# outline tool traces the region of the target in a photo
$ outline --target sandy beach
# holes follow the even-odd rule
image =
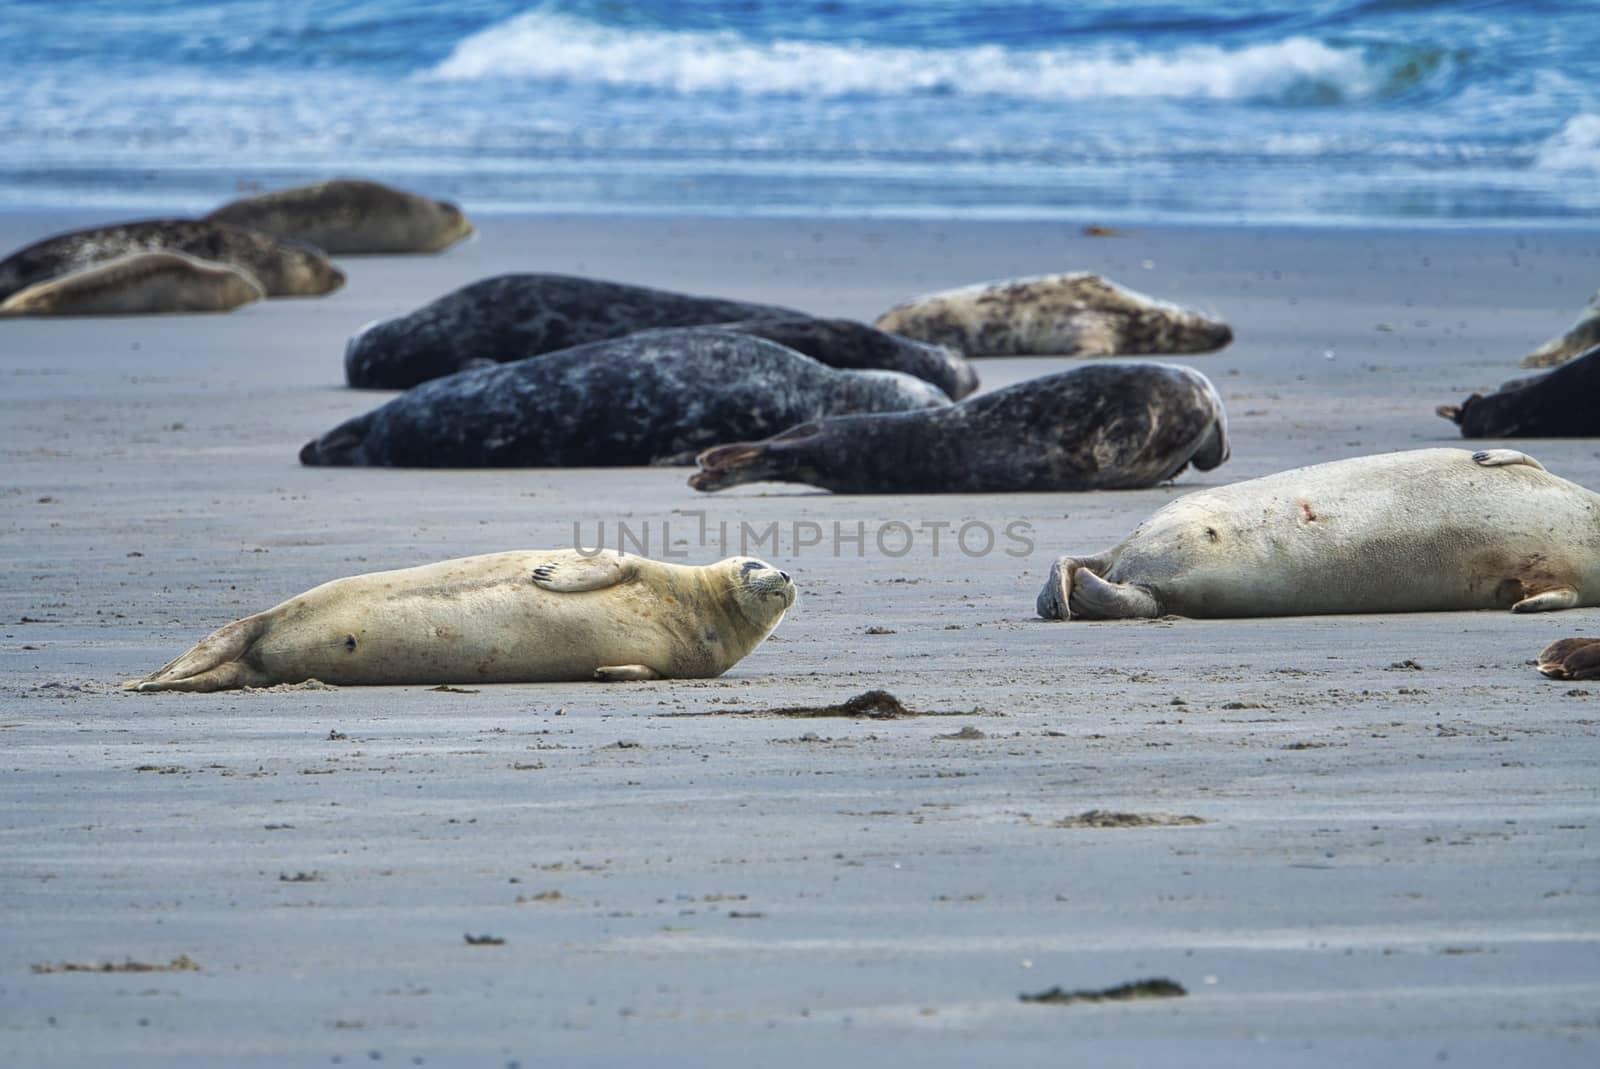
[[[436,257],[342,259],[349,286],[326,299],[266,301],[223,316],[0,322],[0,1064],[14,1067],[382,1064],[470,1066],[918,1064],[1589,1066],[1600,1056],[1600,687],[1544,681],[1530,661],[1552,639],[1597,631],[1598,611],[1061,624],[1035,619],[1034,597],[1055,555],[1104,549],[1177,494],[1314,462],[1461,441],[1433,408],[1517,376],[1516,358],[1565,328],[1600,280],[1594,231],[1133,227],[1121,238],[1088,238],[1077,224],[479,215],[480,239]],[[488,275],[515,270],[570,272],[869,320],[907,295],[974,281],[1072,269],[1222,315],[1238,339],[1220,354],[1174,359],[1212,377],[1231,417],[1232,461],[1145,492],[1007,496],[845,497],[784,485],[696,495],[681,469],[414,471],[301,468],[299,445],[388,396],[343,388],[342,347],[353,330]],[[720,680],[604,685],[269,690],[206,695],[133,696],[119,691],[217,626],[338,576],[483,552],[614,540],[619,521],[694,564],[751,548],[796,576],[801,599],[772,639]],[[1033,1005],[1018,995],[1152,979],[1182,984],[1186,997],[1124,1003]],[[924,716],[894,720],[794,719],[770,710],[835,702],[881,687]],[[1572,439],[1516,443],[1559,475],[1600,489],[1600,447]],[[127,214],[0,213],[0,249]],[[984,360],[986,389],[1072,366],[1070,359]],[[961,525],[1025,531],[1032,552],[952,543]],[[919,532],[904,555],[883,551],[875,536],[896,521]],[[780,541],[746,548],[716,537],[746,524]],[[1094,809],[1148,818],[1129,827],[1081,817]]]

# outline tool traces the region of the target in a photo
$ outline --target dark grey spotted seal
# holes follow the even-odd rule
[[[310,244],[332,254],[436,253],[475,233],[475,228],[456,204],[428,198],[368,180],[336,179],[235,200],[211,212],[206,218],[261,231],[282,239]]]
[[[931,411],[834,417],[795,427],[765,441],[722,445],[702,453],[689,485],[707,492],[756,481],[800,482],[844,493],[893,493],[1074,491],[1147,487],[1176,476],[1187,464],[1209,471],[1229,457],[1226,417],[1221,400],[1211,383],[1195,370],[1175,365],[1144,363],[1089,366],[1035,379]]]
[[[510,362],[649,329],[696,326],[756,318],[794,318],[804,314],[781,307],[687,295],[640,286],[556,274],[514,273],[478,280],[403,316],[368,324],[348,341],[345,356],[346,382],[357,388],[406,388],[472,367]]]
[[[1487,396],[1475,393],[1458,405],[1439,405],[1437,413],[1459,425],[1463,438],[1509,438],[1600,437],[1600,344],[1552,371],[1503,384],[1497,392]]]
[[[21,249],[0,262],[0,301],[29,286],[106,261],[141,252],[172,252],[245,270],[259,282],[269,297],[322,295],[342,287],[346,277],[317,249],[283,242],[264,233],[223,223],[183,219],[155,219],[86,229],[55,235]]]
[[[705,325],[766,338],[839,369],[902,371],[932,383],[956,400],[975,391],[979,380],[973,366],[956,350],[893,335],[850,320],[817,318],[775,307],[688,296],[623,284],[552,275],[513,275],[478,282],[402,318],[367,326],[348,342],[345,361],[347,382],[357,388],[403,389],[461,370],[524,359],[575,345],[648,329]],[[723,313],[737,311],[742,318],[721,322]]]
[[[1068,273],[979,284],[914,298],[885,312],[874,324],[880,329],[928,342],[953,346],[967,355],[1119,355],[1209,352],[1229,344],[1234,336],[1228,325],[1198,312],[1146,296],[1089,273]]]
[[[691,462],[694,453],[716,443],[769,434],[798,423],[836,413],[894,411],[949,405],[949,399],[933,385],[897,372],[836,370],[768,340],[706,327],[643,332],[511,363],[473,369],[422,384],[307,444],[300,453],[302,464],[416,467],[516,467],[617,466]]]

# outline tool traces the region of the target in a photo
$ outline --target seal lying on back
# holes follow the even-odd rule
[[[0,316],[117,315],[228,311],[266,296],[255,277],[227,265],[214,263],[175,253],[134,253],[29,286],[0,303]]]
[[[713,444],[776,431],[824,415],[843,412],[894,411],[950,404],[948,398],[933,385],[897,372],[841,372],[767,340],[703,327],[640,333],[512,363],[475,369],[427,382],[307,444],[300,453],[302,464],[421,467],[608,466],[689,462],[695,452]]]
[[[689,323],[763,337],[839,369],[902,371],[934,384],[952,398],[965,397],[978,387],[977,373],[966,359],[954,350],[892,335],[849,320],[816,318],[772,308],[757,317],[726,322]],[[487,348],[482,333],[468,330],[457,343],[444,347],[429,339],[394,331],[382,322],[357,334],[348,344],[345,361],[347,384],[357,388],[403,389],[462,370],[533,357],[551,351],[537,347],[546,343],[536,331],[527,342],[535,349]],[[638,321],[620,317],[613,325],[631,329],[599,338],[588,338],[600,328],[592,324],[581,331],[585,341],[607,339],[654,327],[642,311]],[[558,278],[545,288],[576,291],[584,280]],[[663,319],[700,318],[689,305],[661,315]],[[614,283],[583,283],[606,292],[620,288]],[[640,287],[622,287],[625,299],[638,299]],[[707,316],[727,303],[718,301]],[[411,322],[421,315],[420,311],[404,319]],[[680,325],[670,321],[659,326]]]
[[[348,340],[345,357],[347,382],[354,387],[404,388],[487,362],[509,362],[654,328],[696,326],[754,318],[791,318],[804,314],[779,307],[685,295],[638,286],[553,274],[509,274],[476,281],[403,316],[370,324]]]
[[[1161,616],[1230,617],[1510,608],[1521,613],[1600,604],[1600,496],[1554,475],[1523,453],[1500,449],[1476,453],[1451,449],[1425,449],[1330,462],[1187,495],[1161,508],[1110,551],[1091,557],[1057,559],[1037,600],[1038,615],[1048,619],[1105,619]]]
[[[1521,360],[1520,365],[1524,367],[1551,367],[1559,365],[1595,347],[1600,345],[1600,291],[1593,296],[1588,307],[1565,333],[1547,342]]]
[[[246,227],[284,239],[311,244],[331,254],[401,253],[436,253],[473,234],[476,230],[456,204],[424,197],[367,180],[338,179],[310,185],[286,189],[232,201],[207,215],[207,219]]]
[[[41,240],[0,261],[0,300],[40,282],[129,254],[143,252],[174,252],[244,270],[260,282],[269,297],[321,295],[340,288],[345,276],[315,249],[280,242],[269,235],[221,223],[198,220],[162,219],[121,224],[71,232]]]
[[[1146,487],[1173,477],[1189,464],[1206,471],[1226,461],[1229,453],[1226,420],[1221,399],[1205,376],[1185,367],[1152,363],[1085,367],[1021,383],[944,408],[898,414],[842,416],[794,427],[767,441],[719,446],[699,455],[700,470],[688,480],[693,488],[710,491],[755,481],[800,482],[848,493],[908,493],[1066,491]]]
[[[1438,415],[1458,423],[1464,438],[1565,437],[1600,437],[1600,344],[1575,359],[1545,374],[1506,383],[1492,395],[1471,394],[1460,406],[1444,405],[1437,408]]]
[[[318,680],[340,685],[606,681],[716,677],[750,653],[771,633],[796,598],[790,576],[758,560],[734,557],[700,568],[608,553],[591,556],[559,550],[496,553],[334,580],[218,630],[152,675],[124,685],[136,691],[208,691]]]
[[[1125,289],[1093,273],[1068,273],[980,284],[918,297],[890,309],[876,320],[877,328],[931,343],[951,345],[968,355],[1112,355],[1207,352],[1223,347],[1233,340],[1229,326],[1196,312]]]

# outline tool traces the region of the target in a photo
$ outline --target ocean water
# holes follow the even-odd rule
[[[1600,3],[1541,0],[1060,0],[549,0],[0,0],[0,205],[200,210],[242,191],[337,175],[368,175],[461,200],[472,210],[758,214],[1311,223],[1597,225],[1600,204]]]

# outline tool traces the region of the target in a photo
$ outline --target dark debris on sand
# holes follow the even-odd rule
[[[1186,989],[1174,981],[1164,978],[1152,978],[1145,980],[1126,983],[1108,988],[1096,990],[1083,989],[1069,992],[1058,986],[1035,994],[1020,993],[1019,1000],[1025,1003],[1031,1003],[1063,1005],[1081,1002],[1130,1001],[1145,999],[1179,997],[1187,995]]]

